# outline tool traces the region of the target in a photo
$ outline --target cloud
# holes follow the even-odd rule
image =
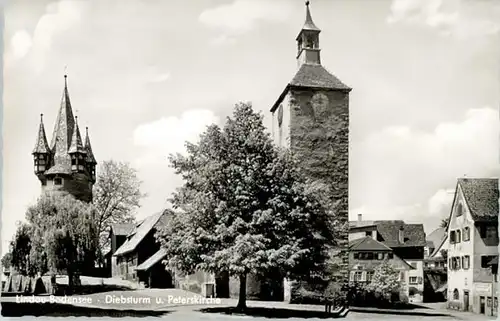
[[[19,30],[12,36],[11,41],[11,49],[15,59],[20,59],[24,57],[29,51],[33,43],[32,39],[29,33],[25,30]]]
[[[493,2],[484,2],[460,0],[393,0],[390,10],[390,14],[387,20],[390,23],[407,23],[417,25],[425,26],[437,29],[443,35],[454,35],[460,37],[470,37],[497,34],[500,30],[500,15],[497,7],[494,7]]]
[[[47,4],[45,13],[38,21],[32,35],[25,30],[20,30],[15,33],[11,40],[11,53],[8,62],[15,61],[24,57],[31,51],[32,62],[36,72],[40,72],[44,67],[46,60],[46,56],[52,47],[54,37],[67,31],[74,25],[82,21],[83,13],[88,6],[88,2],[83,0],[62,0]]]
[[[145,149],[145,153],[137,161],[138,166],[144,166],[154,163],[165,163],[168,155],[172,153],[183,153],[185,150],[185,141],[196,142],[200,134],[205,131],[206,127],[214,123],[218,123],[219,119],[211,110],[195,109],[185,112],[179,117],[172,116],[162,118],[158,120],[138,126],[135,130],[133,136],[134,144]]]
[[[404,218],[410,221],[422,222],[430,228],[440,223],[435,217],[443,218],[448,212],[457,178],[466,175],[470,177],[491,177],[492,174],[497,175],[499,139],[499,113],[497,109],[485,107],[469,110],[462,121],[440,123],[433,131],[419,131],[406,126],[391,126],[369,135],[362,143],[352,145],[352,168],[350,172],[351,186],[362,196],[355,201],[355,206],[350,212],[351,218],[360,212],[370,219],[382,218],[389,219]]]
[[[221,31],[222,35],[215,38],[211,43],[218,44],[227,43],[227,40],[232,39],[235,35],[239,35],[254,29],[261,21],[270,22],[284,22],[290,15],[291,9],[287,2],[282,0],[265,1],[263,0],[236,0],[231,3],[222,5],[204,10],[199,16],[199,21],[204,24],[210,27]]]

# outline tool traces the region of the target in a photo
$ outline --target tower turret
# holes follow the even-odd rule
[[[313,22],[309,7],[309,1],[306,1],[306,17],[304,25],[296,38],[298,50],[297,55],[298,66],[300,67],[303,64],[321,64],[320,55],[319,39],[319,35],[321,31]]]
[[[37,176],[43,181],[42,175],[47,169],[50,165],[51,153],[46,136],[43,121],[43,113],[40,116],[40,122],[38,134],[35,146],[32,153],[34,160],[34,171]]]
[[[97,162],[94,156],[92,149],[88,132],[88,127],[86,127],[86,134],[85,143],[86,155],[87,169],[92,178],[92,182],[95,183],[96,179],[96,166]]]
[[[86,171],[86,158],[87,154],[86,150],[83,145],[78,125],[78,118],[76,115],[75,120],[75,124],[70,146],[68,152],[71,158],[71,168],[72,172],[78,172],[82,173]]]
[[[36,145],[33,154],[35,161],[35,171],[42,184],[42,192],[66,192],[71,194],[76,198],[82,201],[88,202],[92,202],[92,190],[95,179],[95,159],[90,148],[83,144],[81,135],[79,129],[77,117],[74,117],[70,100],[67,83],[67,77],[65,74],[64,79],[64,88],[61,103],[54,128],[52,139],[50,145],[47,142],[43,122],[41,123]],[[89,149],[91,154],[90,159],[88,153]]]

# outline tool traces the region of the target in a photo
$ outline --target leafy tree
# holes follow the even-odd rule
[[[3,268],[5,269],[9,269],[11,267],[12,257],[12,253],[13,252],[9,251],[2,257],[1,262]]]
[[[11,242],[12,254],[12,259],[11,261],[14,268],[20,273],[24,275],[31,274],[30,267],[31,267],[29,258],[32,246],[31,238],[32,234],[32,227],[28,224],[19,222],[17,228],[16,232]]]
[[[307,192],[307,185],[300,174],[296,163],[289,153],[276,149],[265,129],[261,115],[254,112],[250,104],[237,104],[232,118],[228,118],[224,129],[212,124],[201,137],[198,144],[187,143],[187,156],[177,155],[170,157],[171,165],[185,181],[183,186],[175,192],[171,200],[177,212],[167,226],[159,233],[158,237],[166,251],[169,264],[187,273],[199,270],[215,273],[225,271],[239,278],[240,286],[238,308],[246,308],[246,280],[248,274],[262,274],[278,270],[283,276],[298,279],[316,273],[323,273],[328,255],[328,249],[335,244],[335,237],[330,226],[330,218],[318,201]]]
[[[442,219],[440,225],[441,228],[447,228],[450,220],[448,216],[447,218]]]
[[[392,293],[399,291],[401,287],[399,272],[392,267],[392,266],[387,259],[378,266],[376,268],[373,275],[371,283],[368,285],[368,289],[373,292],[387,299],[389,299]]]
[[[134,215],[136,210],[140,205],[140,200],[146,195],[141,193],[140,189],[141,181],[138,179],[136,170],[126,163],[111,160],[103,162],[100,166],[98,179],[94,187],[94,196],[93,200],[96,210],[96,224],[97,232],[100,238],[100,245],[97,253],[99,262],[103,264],[103,251],[109,248],[109,241],[108,234],[111,224],[116,223],[133,223],[135,219]]]
[[[70,291],[73,286],[73,282],[78,274],[88,271],[94,267],[98,237],[95,225],[96,219],[96,213],[92,205],[82,202],[67,194],[46,194],[39,198],[36,204],[28,208],[26,218],[29,224],[31,235],[29,260],[30,266],[28,274],[43,273],[47,270],[54,274],[62,272],[68,275]]]

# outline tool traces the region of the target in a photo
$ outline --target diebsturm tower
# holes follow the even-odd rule
[[[92,202],[92,189],[96,179],[96,160],[92,151],[87,127],[85,134],[85,142],[83,142],[80,130],[78,124],[78,118],[73,115],[67,84],[67,74],[64,77],[64,88],[59,110],[54,128],[50,145],[47,140],[43,120],[43,113],[41,116],[39,129],[35,147],[32,153],[34,162],[34,172],[40,181],[42,188],[42,193],[49,192],[66,192],[72,195],[77,199],[86,202]]]

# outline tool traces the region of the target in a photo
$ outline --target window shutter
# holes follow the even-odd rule
[[[359,280],[363,282],[366,281],[366,276],[367,272],[366,271],[362,271],[364,272],[361,272],[361,280]]]
[[[350,281],[353,282],[354,280],[354,273],[356,272],[352,271],[350,273]]]

